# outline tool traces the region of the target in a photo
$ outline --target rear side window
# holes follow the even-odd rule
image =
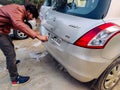
[[[83,17],[95,19],[101,19],[105,17],[109,8],[111,1],[112,0],[46,0],[46,5],[49,6],[53,7],[53,10],[55,10],[59,12],[61,12],[67,14],[78,16]]]

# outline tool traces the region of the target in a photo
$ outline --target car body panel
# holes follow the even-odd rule
[[[30,20],[28,21],[32,27],[33,30],[36,30],[37,26],[37,23],[35,18],[32,20]]]
[[[103,49],[102,56],[103,57],[109,60],[114,60],[118,57],[120,56],[120,46],[119,48],[120,44],[118,41],[120,41],[120,33],[119,33],[113,37],[107,44],[105,48]],[[109,52],[108,53],[108,51],[109,51]]]

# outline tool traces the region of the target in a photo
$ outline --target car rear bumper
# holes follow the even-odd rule
[[[93,80],[93,79],[97,79],[107,67],[111,62],[111,60],[108,60],[101,57],[101,54],[102,50],[89,49],[78,47],[68,43],[64,42],[60,45],[57,45],[50,40],[48,42],[44,43],[44,45],[50,54],[55,58],[56,58],[56,60],[64,66],[71,75],[72,76],[77,79],[83,82],[87,82]]]

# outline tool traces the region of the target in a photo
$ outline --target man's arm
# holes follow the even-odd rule
[[[48,39],[48,37],[46,36],[42,36],[38,33],[33,30],[27,25],[26,25],[22,19],[23,17],[22,18],[23,13],[22,13],[18,10],[19,11],[10,12],[10,15],[9,13],[7,14],[13,26],[14,27],[27,35],[34,39],[35,38],[36,38],[43,41],[47,41]]]

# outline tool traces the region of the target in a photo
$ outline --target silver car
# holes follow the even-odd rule
[[[41,21],[40,32],[42,35],[46,35],[50,36],[48,42],[45,42],[44,45],[50,54],[60,63],[64,66],[71,76],[72,76],[78,80],[84,82],[94,81],[94,87],[92,87],[96,90],[112,90],[114,87],[118,82],[120,78],[120,26],[114,23],[109,20],[104,19],[107,14],[108,13],[111,2],[111,0],[45,0],[45,4],[41,7],[40,16]]]

